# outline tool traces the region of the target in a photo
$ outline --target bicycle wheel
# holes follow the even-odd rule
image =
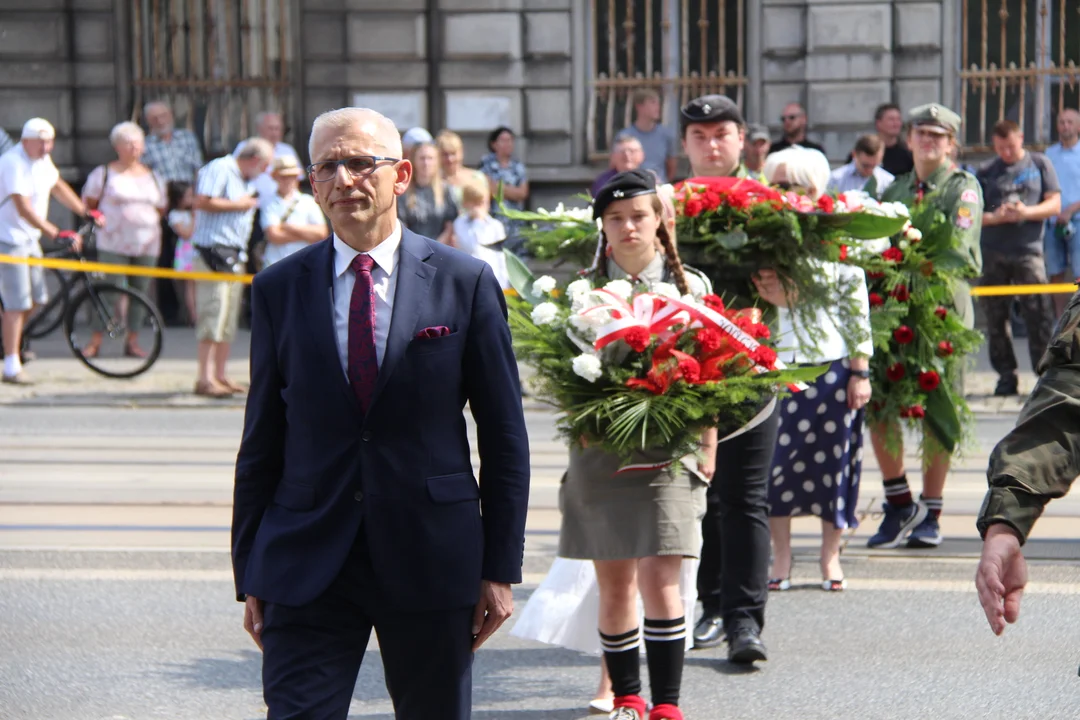
[[[144,293],[103,282],[93,282],[86,285],[72,300],[65,316],[64,325],[68,343],[76,357],[92,370],[104,376],[114,378],[132,378],[148,370],[158,358],[162,349],[164,323],[158,309]],[[146,357],[137,357],[128,352],[129,341],[134,334]],[[86,354],[96,338],[98,342],[96,354]]]
[[[49,300],[45,305],[33,308],[27,320],[23,336],[28,339],[39,339],[50,334],[58,328],[63,321],[67,311],[69,303],[70,282],[61,271],[49,268],[45,270],[45,279],[48,292]]]

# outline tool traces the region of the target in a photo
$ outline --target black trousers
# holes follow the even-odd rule
[[[155,301],[166,325],[173,326],[182,324],[182,316],[186,314],[181,297],[177,292],[175,282],[167,279],[156,279],[154,283],[155,293]],[[167,219],[163,217],[162,222],[161,250],[158,259],[157,266],[161,268],[174,269],[177,237],[168,223]]]
[[[760,631],[764,626],[764,611],[767,598],[770,545],[767,493],[768,474],[776,444],[780,416],[778,403],[770,417],[748,432],[720,444],[717,452],[716,473],[707,494],[707,508],[703,523],[703,545],[697,583],[699,597],[707,614],[721,614],[727,633],[741,626],[748,626]]]
[[[295,607],[267,603],[264,610],[263,685],[269,720],[347,720],[358,674],[372,630],[377,633],[386,683],[398,720],[468,720],[471,710],[472,628],[473,607],[404,614],[382,600],[362,532],[340,575],[326,592],[307,606]]]

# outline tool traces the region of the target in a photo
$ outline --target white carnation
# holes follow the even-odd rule
[[[531,314],[531,318],[534,324],[538,326],[548,325],[554,323],[558,317],[558,308],[554,303],[544,302],[534,307]]]
[[[633,287],[627,280],[614,280],[607,283],[604,287],[605,290],[625,300],[629,299],[633,292]]]
[[[655,294],[661,296],[675,299],[679,299],[681,295],[677,287],[670,283],[661,282],[653,284],[650,288],[650,291]]]
[[[606,317],[601,313],[591,313],[587,315],[575,314],[570,316],[569,321],[570,325],[578,332],[587,334],[596,328],[602,325],[606,322]]]
[[[905,231],[905,235],[912,241],[917,242],[921,241],[923,236],[920,230],[910,225]]]
[[[574,358],[572,362],[572,368],[574,373],[583,378],[589,382],[594,382],[602,376],[602,366],[599,358],[591,354],[583,354]]]
[[[569,284],[566,289],[567,295],[572,299],[573,299],[588,292],[593,288],[589,280],[583,278],[574,281]]]
[[[909,249],[910,243],[906,240],[901,239],[898,244],[899,249],[905,251]]]
[[[535,280],[532,287],[532,291],[534,295],[541,295],[550,293],[556,286],[556,280],[550,276],[545,275]]]

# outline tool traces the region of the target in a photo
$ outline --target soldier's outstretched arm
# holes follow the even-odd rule
[[[1021,411],[1015,428],[999,442],[991,455],[988,473],[989,489],[978,520],[979,531],[984,538],[989,525],[1003,522],[1016,530],[1022,540],[1026,540],[1047,503],[1066,494],[1080,471],[1080,292],[1074,296],[1062,317],[1038,368],[1041,377]]]

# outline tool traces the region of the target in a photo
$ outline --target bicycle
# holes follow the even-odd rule
[[[74,356],[90,369],[106,377],[121,379],[133,378],[149,370],[159,357],[163,346],[164,322],[158,308],[144,293],[104,280],[101,273],[73,272],[69,276],[54,270],[48,276],[58,287],[57,294],[29,318],[23,337],[23,350],[30,339],[44,337],[62,323],[66,341]],[[87,262],[87,251],[92,248],[97,225],[88,221],[76,231],[82,239],[82,250],[76,251],[71,247],[49,252],[49,257]],[[147,326],[152,334],[152,341],[144,356],[138,356],[128,351],[127,337],[132,330],[141,333]],[[88,355],[84,350],[95,333],[101,333],[101,341],[96,352]],[[129,328],[127,318],[133,315],[145,318],[139,328]],[[105,347],[110,341],[117,341],[118,352]]]

